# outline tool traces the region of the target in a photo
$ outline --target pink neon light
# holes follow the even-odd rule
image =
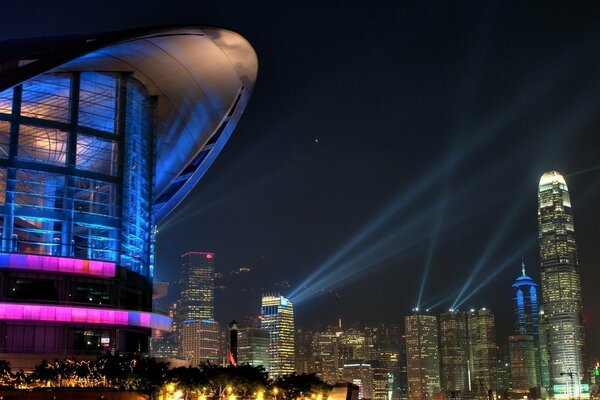
[[[206,257],[208,259],[212,259],[213,257],[213,255],[211,254],[207,254]]]
[[[10,253],[0,253],[0,268],[5,268],[29,270],[34,270],[48,272],[68,273],[103,277],[116,277],[116,263],[112,262],[51,256]]]
[[[155,329],[167,332],[171,330],[172,321],[169,317],[159,314],[145,312],[121,310],[98,308],[55,306],[31,304],[11,303],[0,303],[0,320],[42,321],[53,322],[94,324],[116,326],[125,326]]]

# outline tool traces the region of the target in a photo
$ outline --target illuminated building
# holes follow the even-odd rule
[[[260,328],[248,327],[244,327],[242,328],[238,328],[238,364],[249,364],[253,366],[262,366],[267,370],[269,370],[269,352],[270,334],[268,330]]]
[[[295,372],[295,356],[294,317],[293,304],[287,299],[280,295],[267,295],[262,296],[261,317],[262,315],[261,327],[268,330],[270,335],[269,352],[269,377],[277,377]]]
[[[539,335],[539,324],[538,319],[539,315],[537,293],[537,285],[525,272],[525,263],[521,262],[521,274],[512,286],[515,294],[513,301],[516,335],[509,337],[511,395],[519,398],[525,395],[539,396],[538,392],[539,388],[540,362],[538,349]],[[530,365],[533,359],[534,364]]]
[[[408,392],[408,398],[411,400],[422,400],[431,399],[433,394],[441,389],[440,376],[438,342],[438,324],[436,316],[415,313],[405,317],[406,353]]]
[[[197,319],[214,320],[214,254],[206,252],[187,252],[181,256],[182,260],[182,268],[180,273],[179,286],[180,293],[177,308],[178,321]]]
[[[342,372],[342,380],[355,385],[359,387],[358,399],[374,399],[373,374],[371,364],[364,362],[356,362],[354,363],[348,363],[343,365]]]
[[[566,182],[563,176],[556,171],[545,172],[539,181],[538,202],[538,214],[542,296],[546,327],[546,337],[550,376],[550,384],[555,398],[578,398],[588,395],[588,378],[585,353],[585,340],[581,288],[571,202]],[[580,382],[586,382],[585,386]]]
[[[469,337],[469,345],[470,353],[469,357],[471,390],[481,394],[488,394],[497,390],[497,349],[495,335],[495,327],[494,316],[486,307],[478,310],[471,310],[467,315],[467,326]]]
[[[530,335],[514,335],[509,337],[510,371],[510,391],[511,397],[520,399],[525,396],[535,398],[539,398],[538,387],[538,371],[537,354],[534,336]]]
[[[188,320],[182,322],[179,328],[180,332],[180,356],[187,361],[190,365],[195,366],[203,362],[210,362],[214,364],[218,364],[222,361],[219,352],[219,326],[217,322],[210,320]]]
[[[550,375],[548,355],[547,336],[547,325],[546,316],[542,306],[541,308],[540,306],[538,322],[539,320],[538,347],[539,367],[540,373],[539,377],[540,381],[540,385],[543,397],[548,397],[551,392],[550,381]]]
[[[469,353],[468,346],[467,323],[466,313],[458,310],[451,310],[439,315],[440,364],[442,389],[449,393],[463,392],[468,390],[468,367],[467,362]]]
[[[9,360],[13,368],[29,368],[28,362],[72,356],[93,356],[104,350],[147,353],[151,328],[170,330],[170,318],[152,313],[152,288],[155,226],[191,191],[224,146],[247,103],[255,79],[257,64],[253,48],[238,34],[222,29],[192,27],[154,30],[147,29],[114,33],[26,41],[2,51],[0,86],[0,281],[0,358]]]
[[[514,303],[515,323],[515,332],[519,335],[529,335],[538,336],[538,314],[539,316],[537,293],[537,285],[525,272],[525,265],[522,261],[521,268],[521,274],[512,286],[515,291]]]
[[[314,332],[311,349],[315,360],[315,371],[322,380],[328,383],[333,384],[339,380],[342,363],[341,362],[340,345],[342,332],[331,328],[321,332]]]

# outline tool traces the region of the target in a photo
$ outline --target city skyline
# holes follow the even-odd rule
[[[495,309],[500,337],[512,330],[511,284],[524,256],[530,276],[539,284],[535,190],[540,176],[546,170],[559,170],[568,180],[577,224],[584,305],[599,303],[593,283],[599,281],[596,227],[600,220],[596,207],[599,202],[596,120],[599,80],[597,46],[599,10],[595,7],[509,3],[447,6],[386,4],[378,7],[331,3],[312,8],[301,4],[286,6],[272,2],[259,5],[173,2],[167,13],[159,2],[120,4],[111,4],[91,4],[83,10],[60,1],[50,8],[42,4],[6,5],[12,19],[0,29],[0,36],[6,39],[106,31],[152,25],[200,23],[226,27],[241,33],[258,50],[261,66],[256,91],[236,131],[200,186],[159,231],[157,238],[157,277],[173,282],[179,274],[178,256],[191,249],[212,251],[218,256],[217,271],[229,277],[226,291],[216,291],[216,313],[226,320],[255,311],[259,292],[242,291],[243,287],[284,292],[282,280],[294,289],[308,283],[304,301],[294,303],[299,325],[350,320],[402,321],[403,313],[416,305],[451,304],[464,287],[461,309],[486,306]],[[585,314],[590,339],[599,335],[600,322],[590,310]],[[226,275],[239,267],[251,267],[251,273]],[[600,352],[600,345],[594,340],[588,345],[594,354]],[[324,301],[329,306],[317,316],[315,312]],[[358,291],[366,294],[360,302],[352,295]]]

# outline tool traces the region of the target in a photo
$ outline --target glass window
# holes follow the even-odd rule
[[[79,118],[79,125],[104,131],[114,133],[115,131],[117,81],[115,77],[107,74],[89,72],[81,74],[80,91]]]
[[[62,165],[66,164],[68,133],[57,129],[20,125],[19,139],[18,158],[22,159],[42,162],[47,164]]]
[[[118,171],[117,167],[118,163],[117,150],[117,145],[114,141],[80,133],[78,136],[76,162],[77,168],[109,175],[117,175]]]
[[[47,301],[58,300],[58,293],[55,282],[51,280],[28,278],[11,278],[9,281],[9,286],[8,297],[12,299],[29,300],[42,300]]]
[[[29,80],[23,83],[23,89],[21,111],[22,116],[65,122],[69,122],[69,99],[71,82],[71,78],[66,75],[47,74]]]
[[[10,123],[5,121],[0,121],[0,159],[7,159],[9,154],[10,134]]]
[[[11,88],[0,92],[0,113],[9,114],[11,113],[12,105],[13,89]]]
[[[76,302],[105,305],[109,305],[113,304],[113,297],[109,285],[81,282],[74,282],[72,290],[72,300]]]

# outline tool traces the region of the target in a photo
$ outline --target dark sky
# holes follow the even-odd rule
[[[298,324],[307,326],[343,320],[401,322],[405,312],[416,305],[424,272],[428,270],[420,305],[448,308],[470,278],[470,285],[461,297],[472,294],[461,307],[490,307],[496,312],[498,340],[504,342],[511,329],[511,286],[523,256],[530,274],[539,281],[537,246],[536,194],[538,179],[545,170],[557,170],[566,175],[574,208],[590,351],[595,356],[600,354],[600,319],[597,313],[600,254],[597,229],[600,221],[600,5],[591,3],[475,2],[468,3],[333,1],[119,1],[94,1],[76,7],[72,1],[27,1],[4,4],[0,38],[7,39],[128,29],[132,27],[191,24],[221,26],[240,32],[254,46],[259,58],[259,77],[251,100],[229,143],[198,187],[160,227],[157,248],[157,279],[172,280],[178,275],[179,255],[188,250],[213,250],[225,290],[217,292],[217,318],[223,322],[258,312],[260,292],[278,290],[277,282],[290,282],[283,294],[291,292],[320,267],[324,268],[308,285],[308,296],[295,304]],[[253,268],[251,273],[229,274],[243,265]]]

